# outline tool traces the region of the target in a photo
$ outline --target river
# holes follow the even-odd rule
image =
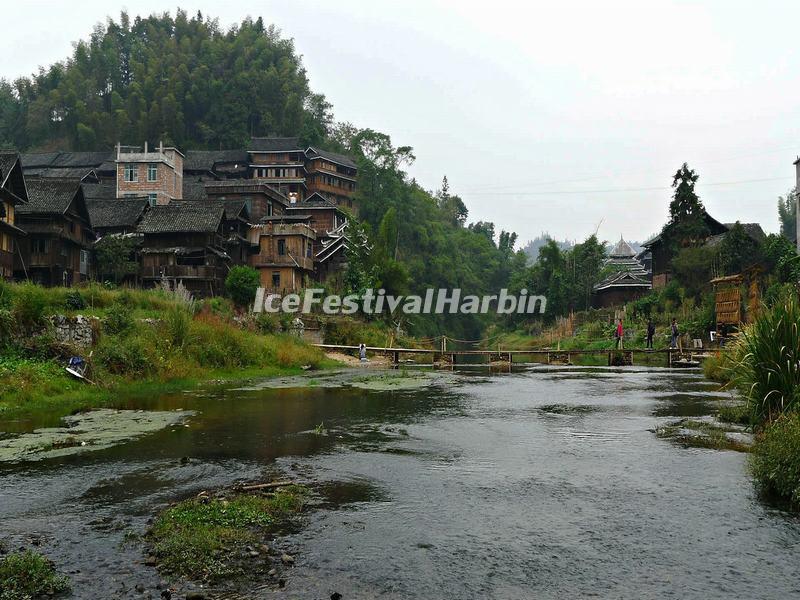
[[[747,472],[745,453],[684,447],[655,435],[651,430],[678,417],[710,414],[723,396],[697,373],[659,369],[554,368],[536,367],[503,374],[455,374],[424,388],[388,391],[326,385],[324,379],[312,387],[229,387],[157,397],[129,408],[197,411],[187,422],[108,449],[33,463],[0,463],[0,536],[12,547],[35,544],[72,578],[75,598],[159,598],[159,574],[142,563],[142,546],[132,537],[143,532],[152,513],[172,500],[239,480],[289,476],[314,483],[327,500],[306,514],[304,527],[280,542],[298,558],[281,592],[268,585],[247,591],[239,598],[328,598],[335,591],[349,598],[740,598],[787,598],[800,596],[800,523],[796,517],[759,500]]]

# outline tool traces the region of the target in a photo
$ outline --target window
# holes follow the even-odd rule
[[[81,275],[88,275],[89,268],[90,254],[88,250],[80,249],[80,257],[79,268]]]
[[[150,206],[152,207],[157,205],[157,200],[158,196],[157,193],[149,193],[148,196],[148,201]]]
[[[0,219],[6,220],[7,218],[6,204],[4,203],[0,203]]]
[[[124,181],[129,182],[138,182],[138,170],[136,164],[125,164],[124,169]]]
[[[272,216],[273,214],[273,206],[272,202],[269,202],[267,206],[267,214],[268,216]]]
[[[309,240],[306,243],[306,256],[309,258],[313,257],[312,256],[312,244]]]
[[[278,243],[278,255],[283,256],[286,254],[286,240],[284,239],[279,239],[277,243]]]
[[[157,181],[158,171],[158,163],[151,163],[148,165],[147,180],[151,182]]]
[[[48,252],[49,246],[48,240],[44,239],[39,239],[35,238],[31,240],[31,250],[33,254],[45,254]]]
[[[274,289],[278,289],[280,286],[280,271],[276,271],[272,273],[272,284]]]

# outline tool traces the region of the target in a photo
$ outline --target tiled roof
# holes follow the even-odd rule
[[[149,205],[147,198],[115,198],[113,199],[95,199],[87,200],[87,207],[93,228],[134,228]]]
[[[80,183],[78,179],[32,178],[27,181],[28,197],[28,204],[20,205],[17,209],[17,214],[63,214],[69,207],[76,195],[81,192]]]
[[[95,199],[116,199],[116,186],[114,182],[89,183],[83,182],[82,186],[86,200]]]
[[[195,181],[190,179],[184,178],[183,183],[182,195],[184,200],[192,201],[207,200],[208,198],[206,191],[205,183],[201,181]]]
[[[18,152],[0,152],[0,185],[4,184],[11,170],[14,166],[19,158]]]
[[[310,159],[321,157],[344,166],[356,169],[357,165],[351,158],[345,155],[318,149],[313,147],[309,147],[306,152],[307,157]]]
[[[316,192],[300,202],[293,204],[288,208],[297,209],[306,207],[309,208],[328,208],[337,209],[338,207],[319,193]]]
[[[299,137],[252,137],[248,149],[250,152],[302,152],[300,145]]]
[[[192,200],[185,198],[181,200],[171,200],[169,206],[183,206],[189,208],[197,206],[205,206],[214,205],[225,209],[225,218],[228,220],[240,217],[247,219],[249,216],[247,210],[245,201],[241,199],[228,199],[224,200],[210,199]]]
[[[184,171],[213,171],[216,164],[223,163],[240,163],[244,168],[248,163],[248,153],[242,149],[237,150],[231,150],[213,151],[197,150],[187,151],[184,161]]]
[[[620,271],[610,275],[602,281],[594,286],[594,291],[599,291],[611,288],[632,288],[649,289],[653,286],[645,277],[626,271]]]
[[[612,258],[628,258],[633,257],[637,254],[630,245],[621,237],[619,241],[611,251],[609,255]]]
[[[27,153],[22,155],[22,165],[25,170],[33,168],[68,168],[87,167],[94,168],[98,167],[104,163],[115,160],[113,151],[93,151],[91,152],[62,152],[40,153]]]
[[[148,210],[141,222],[138,229],[141,233],[149,234],[164,233],[212,233],[218,230],[224,215],[224,208],[218,203],[210,203],[198,202],[190,204],[185,202],[178,202],[173,204],[156,206]]]

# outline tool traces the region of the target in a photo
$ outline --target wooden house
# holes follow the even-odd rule
[[[74,285],[90,279],[91,273],[91,250],[95,237],[79,179],[37,178],[27,178],[28,203],[19,205],[16,210],[16,225],[28,235],[19,241],[19,252],[15,257],[15,277],[19,279],[28,278],[41,285]]]
[[[309,194],[306,182],[306,155],[300,144],[299,137],[252,137],[247,151],[250,156],[250,167],[251,177],[268,184],[276,189],[291,201],[302,201]]]
[[[310,223],[311,219],[310,215],[296,214],[264,217],[259,224],[251,226],[250,241],[257,246],[257,251],[250,259],[250,264],[261,273],[261,285],[269,291],[282,294],[296,291],[306,286],[314,274],[314,245],[316,234]]]
[[[140,279],[147,285],[156,285],[163,279],[175,284],[180,281],[194,294],[213,296],[222,292],[231,261],[224,247],[225,208],[216,203],[177,203],[152,207],[147,211],[137,229],[142,236]]]
[[[344,155],[323,150],[310,146],[305,152],[307,173],[306,180],[309,195],[316,193],[337,205],[355,211],[353,200],[356,190],[357,165],[352,159]]]
[[[670,266],[671,258],[670,253],[664,242],[661,233],[648,240],[642,244],[645,252],[650,254],[649,258],[652,275],[652,285],[653,289],[664,288],[671,279],[671,273]],[[728,227],[704,212],[704,216],[710,237],[728,232]]]
[[[233,198],[226,200],[191,200],[171,201],[170,206],[183,206],[191,208],[200,204],[207,206],[214,205],[223,208],[225,212],[223,231],[223,245],[233,265],[244,265],[249,264],[249,257],[255,250],[255,245],[249,241],[250,218],[245,201],[241,199]]]
[[[245,203],[249,217],[251,223],[257,223],[264,217],[269,217],[284,214],[286,208],[290,203],[286,196],[272,185],[259,180],[246,180],[237,179],[209,182],[204,182],[202,191],[198,190],[191,197],[196,200],[205,199],[222,201],[235,200],[241,200]]]
[[[14,263],[14,258],[17,253],[19,240],[26,235],[15,223],[16,208],[27,202],[27,190],[18,154],[14,152],[0,152],[0,279],[13,279]]]
[[[187,151],[183,164],[184,178],[203,181],[211,181],[223,179],[241,179],[249,177],[249,155],[245,149],[215,151],[195,150]]]

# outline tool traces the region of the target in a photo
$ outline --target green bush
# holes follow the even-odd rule
[[[72,290],[67,293],[65,301],[65,307],[69,310],[81,310],[85,308],[86,304],[84,298],[78,290]]]
[[[110,373],[128,377],[140,377],[154,372],[157,367],[153,353],[153,341],[146,339],[141,335],[130,335],[126,336],[104,336],[97,348],[95,354],[95,360]]]
[[[105,332],[112,335],[117,335],[130,330],[134,325],[134,320],[132,313],[131,306],[129,302],[129,298],[125,298],[121,295],[119,299],[108,309],[103,327]]]
[[[757,438],[752,450],[750,465],[753,473],[761,489],[768,494],[774,494],[790,501],[794,506],[800,506],[800,414],[783,415],[765,428]]]
[[[0,559],[0,600],[25,600],[33,598],[42,598],[69,591],[70,587],[69,578],[57,574],[51,561],[38,553],[28,550],[10,554]]]
[[[752,324],[745,328],[740,339],[739,360],[735,367],[736,380],[746,397],[756,422],[770,422],[785,412],[797,408],[800,397],[800,307],[796,298],[790,295],[784,302],[764,311]]]
[[[258,331],[263,334],[273,334],[279,332],[281,329],[281,322],[277,315],[273,313],[258,313],[255,319],[255,326]]]
[[[31,284],[26,283],[17,287],[13,303],[13,313],[16,320],[20,327],[28,331],[39,328],[45,325],[45,313],[48,303],[47,293],[44,288]]]
[[[260,284],[260,277],[259,272],[251,267],[245,266],[235,266],[229,272],[225,282],[225,287],[228,294],[238,306],[245,307],[251,305],[255,298],[257,290]]]
[[[175,305],[164,312],[163,323],[166,330],[166,334],[167,338],[174,347],[181,348],[186,344],[189,338],[190,330],[190,326],[192,318],[189,312],[184,306],[179,305]]]

